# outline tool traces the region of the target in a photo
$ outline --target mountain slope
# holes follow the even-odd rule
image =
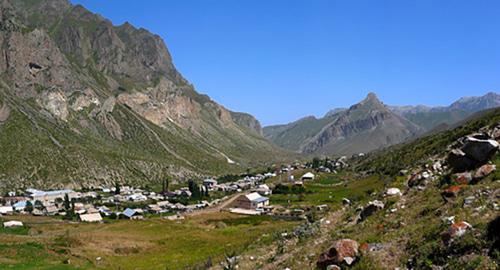
[[[400,142],[418,133],[420,128],[405,119],[393,113],[384,105],[379,101],[375,94],[370,93],[364,100],[346,110],[342,109],[329,112],[325,117],[318,119],[311,117],[305,118],[288,125],[265,127],[264,132],[265,136],[272,141],[283,147],[296,151],[309,154],[336,154],[340,155],[371,151],[385,146]]]
[[[420,105],[418,106],[391,106],[390,109],[425,129],[427,132],[442,124],[450,125],[462,120],[476,112],[500,106],[500,95],[493,92],[491,92],[482,96],[476,97],[465,97],[461,98],[449,106],[443,107],[429,107]]]
[[[238,171],[245,167],[285,156],[285,152],[271,144],[261,136],[260,123],[250,115],[229,111],[206,96],[197,93],[192,85],[175,69],[170,55],[162,39],[144,29],[137,29],[128,23],[118,26],[78,5],[74,6],[65,0],[11,0],[0,3],[0,47],[3,56],[0,60],[0,138],[1,142],[0,180],[16,179],[15,184],[28,185],[34,182],[44,185],[85,185],[116,181],[154,182],[167,175],[186,177],[202,174],[214,174]]]
[[[334,109],[327,113],[323,118],[307,117],[289,124],[264,127],[264,136],[273,142],[282,147],[298,152],[313,154],[349,154],[369,151],[385,147],[425,133],[437,129],[442,129],[466,118],[476,112],[500,106],[500,95],[492,92],[480,97],[470,97],[462,98],[451,105],[446,107],[430,107],[421,105],[413,106],[385,106],[379,102],[374,94],[368,95],[367,99],[359,104],[352,107],[348,110],[344,109]],[[375,101],[368,104],[370,100]]]

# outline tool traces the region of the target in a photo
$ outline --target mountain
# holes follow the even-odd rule
[[[90,12],[80,5],[73,5],[65,0],[3,0],[0,5],[0,73],[0,185],[28,186],[35,184],[41,187],[96,185],[117,181],[146,183],[157,182],[167,176],[183,178],[195,176],[236,172],[248,166],[269,162],[288,154],[263,138],[260,123],[251,115],[230,111],[197,91],[176,69],[164,41],[158,36],[128,23],[116,26],[101,16]]]
[[[263,131],[265,137],[280,146],[293,151],[308,154],[328,154],[343,155],[369,151],[382,148],[434,130],[442,130],[469,117],[476,112],[500,106],[500,95],[492,92],[480,97],[463,97],[449,106],[433,107],[423,105],[411,106],[387,106],[381,103],[373,92],[369,94],[366,99],[348,109],[340,108],[331,110],[321,118],[309,116],[288,124],[264,127]]]
[[[430,107],[421,105],[415,106],[391,106],[390,109],[401,116],[402,116],[413,122],[428,131],[433,129],[443,124],[451,125],[464,119],[476,112],[500,106],[500,95],[493,92],[491,92],[482,96],[476,97],[463,97],[450,105],[445,107]]]
[[[338,110],[334,113],[329,113],[324,117],[320,119],[308,117],[287,125],[264,127],[264,133],[266,137],[281,146],[296,151],[308,154],[325,154],[348,155],[356,153],[370,151],[401,142],[420,133],[420,128],[416,125],[394,113],[378,99],[374,93],[369,93],[364,100],[346,110]]]

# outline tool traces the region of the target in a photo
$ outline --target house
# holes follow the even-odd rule
[[[255,192],[248,194],[243,194],[238,197],[237,198],[233,204],[234,207],[237,208],[247,209],[254,210],[258,208],[262,208],[265,206],[269,205],[269,199],[266,197],[261,196],[259,193]]]
[[[98,211],[106,216],[110,216],[112,212],[108,207],[104,206],[100,206],[98,209]]]
[[[272,190],[270,189],[268,185],[264,184],[258,186],[255,191],[261,195],[265,196],[270,195],[272,194]]]
[[[136,193],[126,196],[126,198],[128,201],[132,201],[136,202],[145,201],[147,200],[147,197],[139,193]]]
[[[126,208],[122,213],[122,215],[129,219],[135,220],[139,219],[143,219],[142,213],[136,209]]]
[[[46,206],[45,211],[46,214],[49,215],[54,215],[58,214],[59,210],[57,206],[53,205],[48,205],[50,206]]]
[[[160,213],[162,211],[162,207],[161,209],[160,205],[156,204],[151,204],[147,206],[148,211],[151,213]]]
[[[89,214],[83,214],[79,215],[79,219],[83,222],[101,222],[103,221],[102,216],[98,213],[91,213]]]
[[[0,214],[4,215],[7,214],[12,214],[14,210],[12,206],[0,206]]]
[[[60,190],[46,191],[42,191],[34,189],[27,189],[26,191],[29,195],[30,198],[35,201],[38,200],[42,202],[42,203],[51,202],[55,202],[57,198],[63,200],[67,194],[70,200],[77,197],[78,197],[77,193],[70,189]]]
[[[218,183],[216,180],[212,179],[207,179],[203,180],[203,185],[209,190],[213,190]]]
[[[308,180],[313,180],[315,179],[315,175],[313,173],[309,172],[305,174],[301,177],[302,182],[303,181]]]
[[[7,197],[3,197],[3,201],[8,205],[11,205],[18,202],[23,201],[27,201],[28,199],[28,198],[21,196],[9,196]]]
[[[18,212],[24,211],[25,208],[27,204],[27,201],[20,201],[13,204],[13,207],[15,211],[20,211]]]
[[[8,222],[4,222],[3,225],[5,228],[22,227],[24,226],[22,222],[20,221],[6,221]]]

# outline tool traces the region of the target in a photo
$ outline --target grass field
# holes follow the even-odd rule
[[[225,254],[240,252],[269,242],[274,232],[293,228],[298,223],[273,220],[268,217],[248,217],[238,216],[227,213],[210,213],[194,216],[182,221],[171,221],[155,218],[142,221],[122,221],[105,224],[71,224],[48,218],[15,217],[29,225],[29,236],[1,233],[2,241],[0,248],[0,269],[160,269],[191,269],[195,266],[204,264],[210,260],[215,263],[223,259]]]
[[[362,201],[367,199],[369,194],[376,190],[379,190],[383,188],[383,182],[377,176],[373,176],[363,179],[348,181],[343,184],[341,177],[345,177],[332,174],[319,174],[316,180],[305,182],[305,192],[301,194],[274,194],[270,196],[271,204],[277,204],[287,206],[295,206],[306,205],[310,206],[326,204],[333,208],[339,208],[343,198],[347,198],[352,201]]]

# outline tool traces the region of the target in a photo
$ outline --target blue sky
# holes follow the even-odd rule
[[[124,0],[72,0],[109,19],[116,25],[127,21],[136,26],[145,28],[163,37],[178,69],[199,91],[232,110],[248,112],[256,116],[264,125],[290,122],[307,115],[321,116],[332,108],[349,106],[363,98],[370,91],[376,92],[381,100],[390,105],[420,104],[433,105],[446,105],[462,96],[482,95],[489,91],[500,92],[500,1],[490,0],[461,1],[427,0],[362,1],[308,0],[191,0],[146,1]]]

